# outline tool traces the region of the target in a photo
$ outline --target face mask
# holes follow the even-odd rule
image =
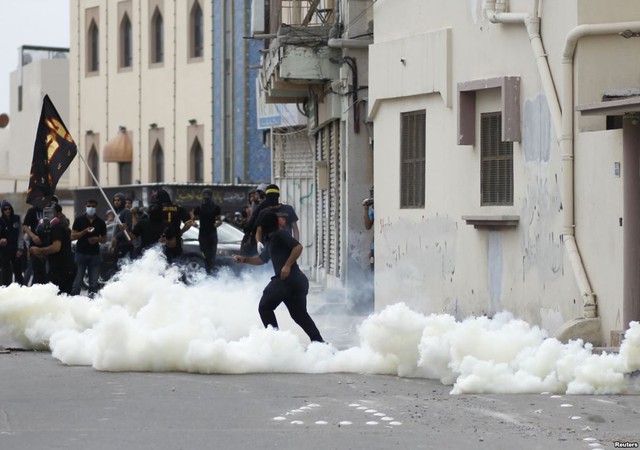
[[[89,216],[94,216],[96,212],[96,208],[94,207],[86,207],[86,214]]]

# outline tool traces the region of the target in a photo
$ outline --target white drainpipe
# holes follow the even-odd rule
[[[583,303],[584,318],[597,318],[596,297],[591,288],[579,251],[575,237],[574,210],[573,143],[573,101],[572,64],[569,72],[569,84],[565,75],[563,89],[564,94],[562,111],[560,105],[540,33],[539,0],[534,0],[534,14],[504,12],[506,8],[505,0],[485,0],[485,15],[493,23],[521,23],[525,25],[527,30],[536,61],[543,89],[548,103],[553,124],[557,135],[561,140],[563,177],[563,240]],[[575,46],[576,39],[570,53],[571,57],[570,64]]]
[[[598,24],[590,24],[580,25],[571,30],[567,36],[562,57],[563,81],[562,109],[565,113],[562,117],[561,147],[564,176],[564,195],[565,199],[564,210],[563,238],[573,266],[579,261],[582,267],[575,237],[574,208],[573,162],[574,156],[574,97],[573,60],[578,41],[585,36],[609,35],[618,34],[626,30],[640,32],[640,22],[624,22],[622,23]],[[590,290],[585,290],[582,286],[589,286],[586,274],[583,267],[580,272],[575,272],[584,302],[585,317],[597,317],[595,295]]]

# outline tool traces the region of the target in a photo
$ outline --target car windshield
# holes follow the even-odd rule
[[[242,240],[244,233],[237,228],[225,222],[223,222],[217,229],[219,243],[232,243],[239,242]],[[182,235],[183,241],[198,240],[198,236],[199,230],[197,227],[191,227]]]

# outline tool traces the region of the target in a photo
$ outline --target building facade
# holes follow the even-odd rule
[[[58,48],[24,45],[19,50],[19,67],[10,74],[10,112],[5,114],[7,125],[0,130],[0,193],[26,193],[28,186],[36,134],[42,108],[42,102],[45,94],[49,95],[63,120],[68,120],[69,114],[69,50],[65,48]],[[70,186],[70,175],[65,172],[58,185],[61,190]],[[23,205],[16,205],[21,211]]]
[[[370,48],[369,113],[375,124],[374,176],[376,185],[375,266],[376,308],[402,301],[424,313],[449,313],[460,319],[472,315],[490,315],[506,310],[563,338],[582,337],[597,344],[611,344],[631,320],[640,320],[640,295],[638,271],[638,145],[640,134],[638,114],[640,8],[636,1],[601,2],[596,0],[439,2],[434,0],[374,2],[375,42]]]
[[[239,25],[245,15],[243,9],[230,7],[228,2],[197,0],[124,0],[115,2],[107,0],[72,0],[71,13],[70,127],[86,165],[80,159],[71,167],[72,183],[78,186],[89,186],[95,183],[86,167],[88,165],[103,186],[172,182],[225,183],[259,182],[268,179],[270,159],[263,156],[269,152],[262,144],[262,135],[255,126],[255,109],[248,97],[240,94],[239,86],[251,84],[252,74],[247,69],[251,59],[251,49],[246,44],[246,58],[235,58],[230,50],[245,32]],[[221,22],[219,12],[224,6],[227,19]],[[261,163],[254,163],[252,152]]]
[[[283,188],[284,199],[302,211],[301,219],[306,232],[302,234],[306,257],[305,264],[312,279],[340,301],[362,311],[368,311],[373,303],[369,254],[372,236],[364,227],[362,202],[369,194],[373,180],[373,140],[367,116],[368,46],[372,41],[372,11],[370,2],[339,0],[255,0],[253,4],[255,21],[254,36],[264,36],[266,42],[260,75],[260,89],[266,103],[295,105],[307,119],[305,128],[278,126],[271,131],[274,159],[274,177]]]

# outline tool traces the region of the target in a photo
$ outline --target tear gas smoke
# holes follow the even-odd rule
[[[307,373],[350,372],[432,378],[452,386],[452,393],[528,393],[607,394],[624,392],[629,383],[629,374],[640,369],[640,323],[632,323],[618,354],[593,354],[591,345],[578,340],[565,344],[547,336],[546,331],[503,312],[493,317],[472,317],[459,321],[447,314],[424,315],[411,310],[402,302],[364,319],[357,329],[357,342],[339,351],[332,345],[308,343],[308,338],[292,321],[282,306],[276,311],[281,330],[264,329],[257,314],[257,303],[268,280],[267,271],[248,272],[239,277],[223,272],[216,277],[197,276],[193,283],[186,285],[180,281],[181,273],[174,267],[169,267],[158,252],[149,251],[139,260],[124,267],[92,302],[83,296],[58,296],[53,285],[18,286],[0,287],[0,327],[24,348],[50,349],[53,356],[68,365],[88,365],[103,371],[182,371],[202,373],[294,372]],[[310,311],[325,338],[331,341],[330,323],[342,323],[334,317],[325,317]]]

